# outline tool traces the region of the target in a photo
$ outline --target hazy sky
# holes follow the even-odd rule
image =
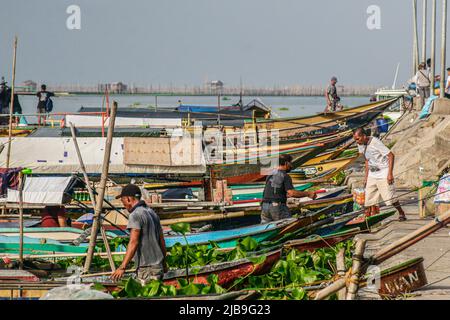
[[[17,71],[17,83],[29,79],[55,84],[94,84],[98,82],[119,81],[145,85],[149,84],[198,85],[205,81],[219,79],[230,85],[238,84],[240,76],[246,85],[264,86],[326,83],[332,75],[338,76],[341,84],[366,85],[391,85],[397,63],[401,63],[399,78],[402,82],[410,76],[412,55],[412,9],[410,0],[171,0],[31,0],[1,0],[0,12],[0,74],[11,78],[12,46],[14,34],[19,36]],[[67,7],[73,3],[81,7],[81,30],[66,29]],[[371,4],[381,7],[381,30],[369,30],[366,25],[367,9]],[[440,1],[438,1],[438,46],[440,37]],[[423,6],[418,0],[419,10]]]

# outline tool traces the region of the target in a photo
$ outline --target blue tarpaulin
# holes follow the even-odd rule
[[[439,97],[438,96],[432,95],[427,99],[419,117],[419,119],[423,119],[429,116],[431,107],[434,101],[435,100]]]

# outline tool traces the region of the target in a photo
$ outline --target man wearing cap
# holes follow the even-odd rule
[[[308,197],[312,199],[316,198],[316,193],[312,191],[299,191],[295,189],[291,178],[288,174],[292,168],[292,157],[286,153],[279,156],[279,166],[266,179],[265,187],[263,193],[261,220],[262,224],[283,219],[290,218],[291,214],[287,205],[287,198],[297,198]]]
[[[333,76],[331,79],[330,85],[327,88],[325,94],[326,99],[327,103],[327,108],[326,106],[325,112],[335,112],[337,107],[340,100],[339,96],[337,94],[337,87],[336,89],[337,78]]]
[[[120,198],[124,206],[130,214],[127,229],[130,230],[130,239],[124,259],[119,268],[112,274],[111,278],[116,281],[122,278],[129,263],[133,258],[136,268],[137,278],[143,284],[150,282],[152,280],[160,280],[167,269],[165,262],[166,251],[163,233],[159,218],[155,212],[146,205],[145,201],[141,200],[141,191],[137,185],[129,184],[122,189],[121,193],[116,199]]]

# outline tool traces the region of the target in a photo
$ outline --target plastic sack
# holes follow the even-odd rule
[[[96,300],[115,299],[111,295],[100,291],[91,289],[89,285],[74,285],[70,285],[59,287],[50,290],[39,300]]]
[[[436,203],[450,203],[450,174],[446,174],[440,179],[439,183],[434,201]]]
[[[361,206],[364,206],[365,202],[365,189],[363,188],[355,188],[353,191],[353,198],[356,203]]]

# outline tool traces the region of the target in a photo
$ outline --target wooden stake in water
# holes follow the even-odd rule
[[[9,121],[8,142],[7,156],[6,163],[6,168],[10,168],[11,143],[12,137],[12,126],[13,114],[14,98],[15,84],[16,62],[17,40],[17,36],[15,36],[13,50],[13,57],[12,74],[11,93],[11,97],[9,115]]]
[[[447,21],[447,0],[443,0],[442,5],[442,29],[441,50],[441,67],[440,88],[440,97],[444,99],[445,93],[446,81],[447,77],[446,76],[446,43]]]
[[[104,199],[106,183],[108,178],[109,166],[114,130],[115,121],[117,109],[117,103],[115,100],[113,103],[106,141],[105,147],[104,158],[102,166],[102,172],[99,186],[98,191],[97,198],[93,220],[92,228],[87,255],[84,267],[84,271],[85,273],[89,272],[90,267],[92,260],[95,247],[96,243],[97,236],[99,229],[99,223],[100,217],[103,207],[103,199]]]

